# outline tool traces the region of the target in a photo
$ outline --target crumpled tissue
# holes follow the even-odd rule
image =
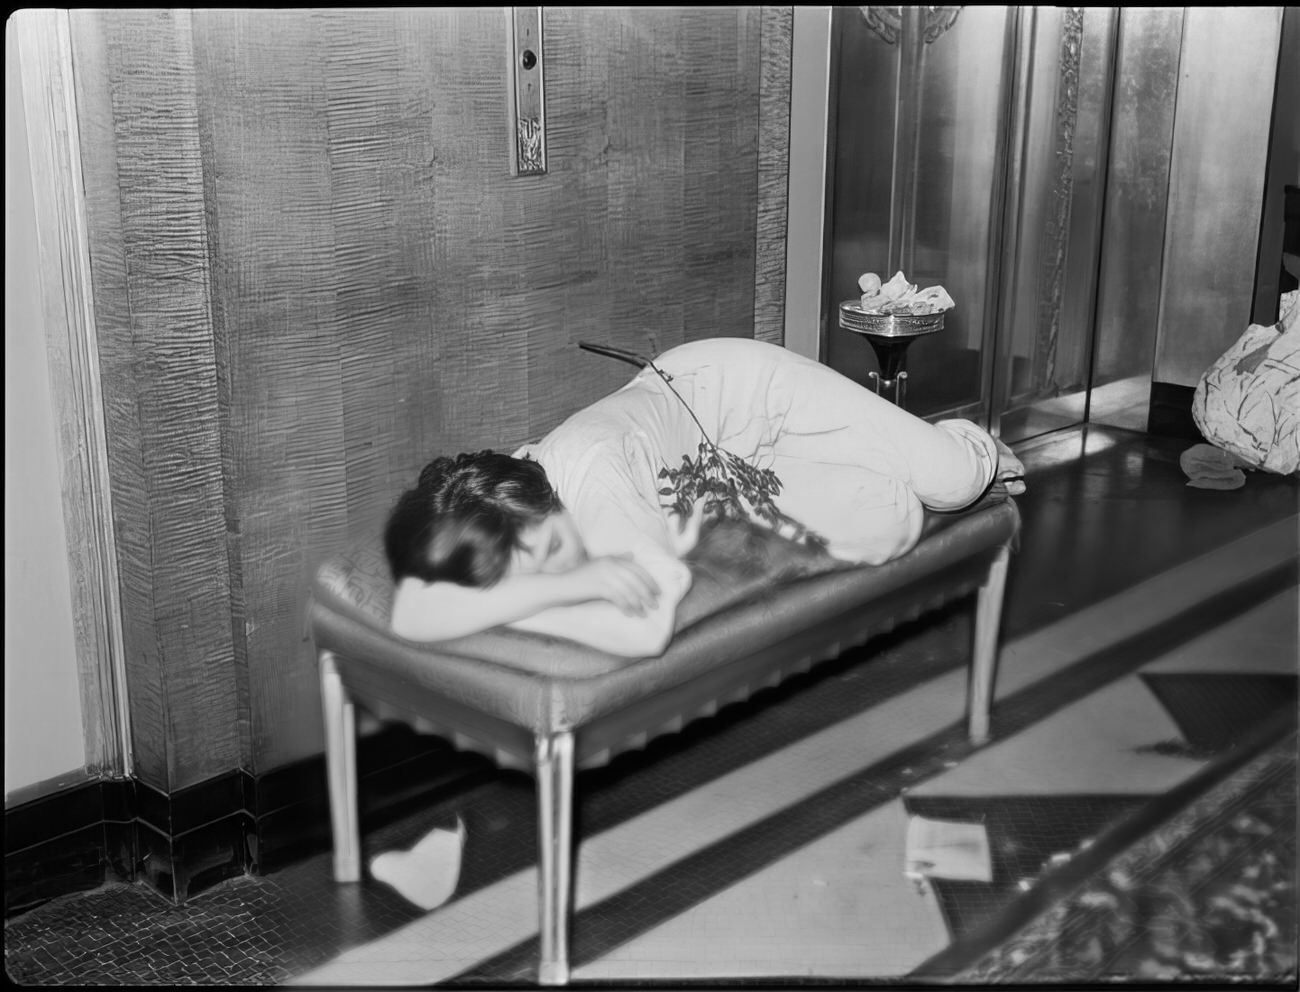
[[[899,271],[886,283],[882,284],[876,273],[865,273],[859,280],[859,287],[862,291],[861,305],[864,310],[875,313],[924,315],[933,314],[953,308],[955,303],[943,287],[937,286],[922,290],[907,280],[903,272]]]

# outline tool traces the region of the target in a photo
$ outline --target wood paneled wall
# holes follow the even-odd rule
[[[433,454],[490,446],[509,450],[625,381],[629,369],[577,349],[589,338],[652,353],[708,335],[782,337],[791,24],[789,8],[609,9],[545,8],[548,174],[511,178],[505,95],[505,14],[499,9],[75,12],[74,35],[116,516],[121,544],[130,693],[139,776],[175,790],[239,765],[259,772],[321,750],[315,661],[302,624],[308,580],[322,557],[376,532],[392,500]]]
[[[120,578],[127,679],[136,774],[161,788],[184,786],[238,766],[247,755],[247,715],[240,705],[228,538],[231,506],[222,456],[223,408],[218,395],[204,170],[198,132],[194,64],[187,14],[156,11],[74,16],[74,54],[92,259],[92,276]]]
[[[754,314],[754,338],[776,344],[784,344],[787,238],[793,49],[793,9],[788,7],[763,7],[760,46],[759,142],[758,155],[758,204]]]

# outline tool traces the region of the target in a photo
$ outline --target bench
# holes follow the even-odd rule
[[[572,801],[575,770],[601,765],[620,753],[741,699],[957,598],[977,592],[968,707],[968,733],[976,745],[987,741],[1002,600],[1008,562],[1021,523],[1015,503],[996,487],[977,506],[958,514],[928,514],[920,541],[909,553],[882,566],[845,566],[820,552],[739,523],[723,522],[707,528],[688,560],[694,585],[679,606],[673,642],[659,657],[629,660],[559,639],[501,628],[437,644],[408,642],[388,632],[392,585],[378,541],[333,558],[318,570],[309,602],[309,625],[319,659],[336,882],[359,882],[361,870],[355,754],[355,705],[359,703],[383,718],[401,718],[420,731],[441,735],[460,748],[486,753],[501,766],[529,771],[536,776],[539,824],[539,982],[550,986],[567,984],[572,855]]]

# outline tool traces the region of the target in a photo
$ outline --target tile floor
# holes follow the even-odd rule
[[[578,778],[576,912],[572,936],[574,984],[881,983],[972,977],[977,982],[1197,975],[1284,981],[1295,974],[1295,807],[1278,794],[1279,768],[1294,775],[1297,650],[1297,481],[1251,474],[1244,489],[1227,493],[1188,489],[1176,462],[1184,445],[1118,429],[1056,434],[1019,449],[1029,469],[1022,546],[1011,571],[992,745],[972,751],[961,723],[970,608],[956,607],[874,643],[869,665],[849,656]],[[461,878],[452,901],[426,915],[374,880],[336,887],[323,854],[262,878],[237,878],[174,908],[140,886],[116,885],[56,901],[5,922],[7,974],[25,984],[529,985],[536,979],[535,838],[531,780],[504,773],[366,835],[366,856],[409,843],[460,815],[469,829]],[[1238,834],[1265,865],[1234,857],[1240,872],[1270,879],[1268,923],[1242,921],[1266,896],[1241,897],[1237,956],[1210,953],[1223,939],[1160,916],[1157,895]],[[978,825],[989,844],[989,880],[911,879],[902,872],[908,821],[914,816]],[[1115,872],[1125,872],[1142,913],[1109,911]],[[1161,858],[1143,854],[1145,875],[1125,863],[1155,843]],[[1197,919],[1228,913],[1214,894]],[[1079,954],[1050,951],[1068,933]]]

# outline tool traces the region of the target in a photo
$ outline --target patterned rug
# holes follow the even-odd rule
[[[1183,810],[958,978],[969,983],[1023,983],[1133,981],[1244,981],[1295,986],[1297,975],[1296,864],[1297,740],[1293,733]]]

